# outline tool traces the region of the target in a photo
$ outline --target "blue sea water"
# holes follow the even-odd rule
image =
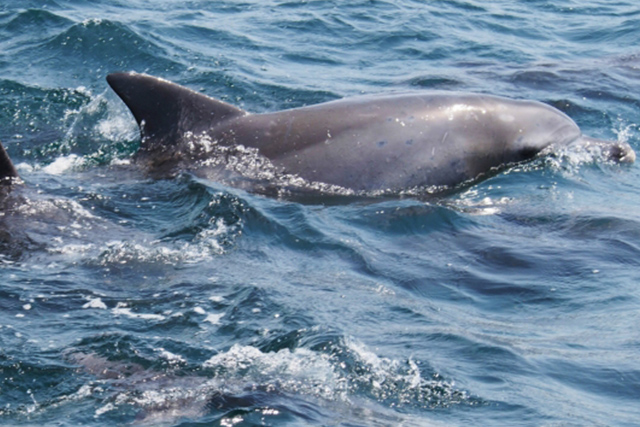
[[[565,152],[512,167],[488,179],[426,201],[410,197],[337,201],[321,197],[303,201],[262,195],[184,173],[172,178],[152,178],[129,163],[140,141],[134,119],[104,80],[113,71],[138,71],[160,76],[255,112],[276,111],[355,95],[429,89],[478,92],[544,101],[566,112],[592,137],[625,141],[639,151],[640,79],[640,5],[632,1],[369,1],[168,1],[2,0],[0,7],[0,136],[25,184],[3,199],[0,214],[0,423],[4,425],[406,425],[638,425],[640,416],[640,173],[637,165],[612,165],[592,153]]]

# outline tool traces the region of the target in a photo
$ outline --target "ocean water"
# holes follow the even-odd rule
[[[640,6],[634,1],[363,1],[168,1],[2,0],[0,7],[0,139],[17,165],[24,183],[2,199],[0,214],[0,425],[313,425],[376,426],[473,425],[637,425],[640,419],[640,179],[639,166],[610,164],[594,153],[562,152],[509,168],[485,180],[427,200],[408,197],[340,201],[320,196],[305,201],[267,196],[185,173],[165,178],[150,177],[130,162],[140,142],[134,119],[104,81],[108,72],[133,70],[160,76],[255,112],[276,111],[355,95],[431,89],[485,93],[546,102],[569,114],[589,136],[624,141],[640,151]]]

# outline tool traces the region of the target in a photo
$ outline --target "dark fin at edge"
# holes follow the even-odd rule
[[[197,134],[231,118],[248,114],[244,110],[168,81],[148,75],[135,73],[114,73],[107,76],[107,81],[111,87],[132,112],[140,128],[142,142],[141,151],[153,151],[168,148],[179,143],[185,133],[190,131]]]
[[[12,183],[13,179],[18,177],[18,174],[2,143],[0,141],[0,181],[3,183]]]

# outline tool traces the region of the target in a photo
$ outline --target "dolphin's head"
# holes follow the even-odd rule
[[[601,157],[607,160],[619,163],[633,163],[635,159],[635,153],[629,144],[625,142],[600,140],[583,135],[575,122],[565,114],[549,105],[533,101],[516,101],[513,110],[514,124],[511,128],[513,133],[512,138],[513,149],[523,160],[531,157],[548,147],[557,148],[569,145],[594,152]]]
[[[550,146],[564,146],[569,144],[581,137],[581,131],[575,122],[565,114],[549,105],[533,101],[514,101],[505,106],[504,111],[498,112],[497,119],[503,121],[510,131],[507,144],[511,144],[510,148],[513,154],[523,160],[531,157]]]

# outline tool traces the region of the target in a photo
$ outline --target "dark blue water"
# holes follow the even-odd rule
[[[130,70],[158,75],[255,112],[275,111],[365,93],[430,89],[480,92],[547,102],[567,113],[591,136],[629,142],[637,151],[640,99],[640,6],[630,1],[439,1],[164,1],[4,0],[0,5],[0,138],[13,158],[25,184],[3,199],[0,214],[0,423],[12,425],[107,425],[137,423],[156,425],[635,425],[640,417],[640,179],[638,165],[616,166],[588,153],[562,153],[511,168],[487,180],[428,201],[405,198],[337,202],[320,197],[302,202],[259,195],[184,173],[168,180],[149,177],[129,162],[139,143],[136,123],[103,78],[110,72]]]

